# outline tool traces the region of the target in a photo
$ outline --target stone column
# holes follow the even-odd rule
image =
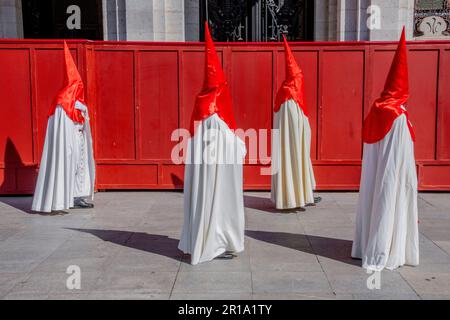
[[[126,0],[126,26],[127,40],[132,41],[148,41],[155,40],[155,31],[154,24],[156,15],[161,14],[154,10],[155,3],[160,3],[164,1],[152,0]]]
[[[377,6],[380,8],[381,28],[377,29],[368,30],[369,36],[369,40],[374,41],[394,41],[399,39],[403,25],[406,27],[406,35],[407,39],[413,39],[414,9],[414,1],[408,0],[371,0],[369,5]]]
[[[103,28],[104,40],[119,40],[123,41],[127,39],[126,9],[125,0],[102,0],[103,22]]]
[[[21,0],[2,0],[0,3],[0,38],[23,38],[24,36],[23,30],[22,11]]]
[[[328,1],[324,0],[316,0],[314,9],[315,13],[314,22],[314,41],[327,41],[328,39],[329,12],[328,11]]]
[[[103,0],[104,30],[105,40],[153,41],[185,41],[185,20],[184,16],[185,6],[184,0]]]
[[[184,6],[185,28],[185,41],[199,41],[200,37],[200,31],[199,27],[200,21],[199,13],[200,9],[199,4],[199,0],[184,0]]]
[[[161,2],[165,3],[164,4],[165,21],[164,30],[165,38],[162,40],[169,41],[185,41],[185,4],[185,0],[166,0]]]

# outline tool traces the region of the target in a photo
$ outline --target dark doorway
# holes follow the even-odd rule
[[[314,40],[314,0],[205,0],[200,2],[200,38],[204,40],[204,21],[208,20],[213,38],[217,41],[241,41],[245,42],[258,41],[264,42],[269,41],[280,41],[283,33],[289,41],[310,41]]]
[[[57,38],[80,39],[103,40],[102,0],[22,0],[22,4],[24,31],[24,38],[48,38],[53,39]],[[77,27],[77,21],[79,21],[79,25]]]

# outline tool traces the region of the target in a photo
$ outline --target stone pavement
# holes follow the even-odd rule
[[[47,216],[30,213],[31,197],[0,197],[0,299],[7,299],[409,299],[450,299],[450,193],[421,193],[419,201],[420,231],[420,266],[381,272],[381,290],[369,290],[366,285],[368,275],[359,266],[361,261],[350,259],[357,193],[321,193],[323,200],[317,207],[309,207],[306,211],[280,213],[273,210],[267,193],[246,193],[246,251],[234,260],[217,260],[195,266],[189,265],[177,247],[183,216],[183,195],[179,192],[109,192],[96,194],[94,210],[73,210],[67,215]],[[81,269],[81,290],[68,290],[66,285],[68,265],[78,265]]]

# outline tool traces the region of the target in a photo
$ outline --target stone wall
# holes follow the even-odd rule
[[[380,41],[397,40],[403,25],[406,25],[407,39],[413,39],[414,27],[414,0],[315,0],[315,41]],[[199,9],[199,0],[102,0],[103,8],[103,18],[104,40],[174,41],[198,41],[200,28]],[[21,0],[0,0],[0,38],[23,38],[23,30]],[[378,7],[380,28],[368,27],[367,20],[373,18]],[[432,39],[437,37],[432,33],[425,30],[422,39]],[[368,7],[373,9],[372,13],[368,13]],[[444,38],[449,38],[447,34]]]
[[[184,0],[103,0],[104,19],[104,28],[105,40],[153,41],[185,41],[185,28],[184,17],[185,7]]]
[[[316,0],[315,35],[316,41],[382,41],[397,40],[404,24],[407,31],[407,39],[413,39],[413,30],[414,0]],[[379,28],[375,25],[368,25],[368,19],[379,19]],[[371,13],[367,13],[370,7],[372,8]]]
[[[0,38],[23,38],[23,32],[22,11],[21,0],[0,0]]]

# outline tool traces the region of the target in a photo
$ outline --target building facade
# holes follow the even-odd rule
[[[450,39],[450,0],[200,0],[0,0],[0,38],[84,38],[98,40],[159,41],[198,41],[203,39],[203,21],[208,20],[210,24],[214,38],[219,41],[278,41],[282,34],[295,41],[377,41],[398,39],[402,26],[406,27],[408,39]]]

